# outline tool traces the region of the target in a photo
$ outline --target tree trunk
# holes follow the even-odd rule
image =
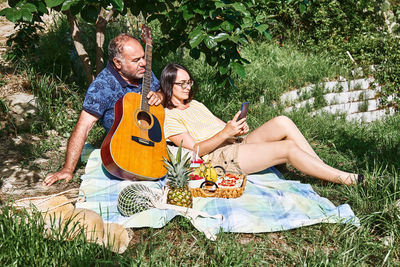
[[[106,27],[109,21],[112,17],[114,13],[114,9],[111,9],[108,13],[106,17],[105,15],[105,11],[102,7],[101,10],[98,16],[96,23],[96,73],[96,77],[100,71],[104,68],[104,49],[105,33]]]
[[[93,81],[94,78],[92,70],[92,64],[91,64],[89,56],[82,43],[79,36],[80,30],[77,21],[76,17],[71,15],[70,11],[66,11],[67,19],[69,23],[71,29],[73,42],[78,55],[82,63],[86,76],[87,80],[89,84]]]

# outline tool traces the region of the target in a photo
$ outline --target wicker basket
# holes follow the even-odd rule
[[[229,188],[226,187],[222,188],[220,187],[215,190],[211,191],[212,185],[205,185],[204,187],[200,188],[190,188],[191,194],[192,192],[193,197],[206,197],[227,198],[237,198],[241,196],[242,195],[245,188],[246,183],[247,179],[246,175],[242,174],[236,174],[234,175],[240,178],[238,179],[243,179],[243,181],[241,187],[237,187]]]

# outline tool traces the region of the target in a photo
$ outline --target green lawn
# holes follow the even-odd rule
[[[174,219],[163,229],[133,229],[133,239],[127,251],[122,255],[116,255],[99,246],[87,243],[81,238],[68,242],[43,238],[43,224],[38,218],[25,222],[24,214],[16,215],[18,219],[12,219],[5,206],[0,217],[0,262],[5,266],[37,265],[41,266],[64,265],[80,266],[87,265],[174,266],[247,266],[273,265],[282,266],[373,266],[382,265],[395,266],[400,264],[400,221],[399,214],[400,184],[399,180],[400,160],[400,114],[378,122],[368,123],[347,122],[344,117],[325,114],[313,117],[303,110],[286,114],[281,106],[274,105],[282,92],[339,76],[349,77],[351,66],[332,55],[304,53],[289,45],[280,48],[275,42],[250,43],[242,52],[251,62],[246,68],[247,75],[243,78],[234,77],[237,89],[216,89],[215,71],[200,59],[195,61],[185,56],[171,55],[153,64],[157,76],[167,62],[175,61],[185,64],[193,73],[200,86],[196,99],[204,102],[215,114],[225,120],[231,119],[244,100],[252,103],[248,116],[249,125],[253,129],[268,119],[284,114],[292,118],[323,160],[334,167],[365,174],[367,181],[365,189],[324,183],[303,175],[286,166],[279,166],[285,177],[311,184],[316,192],[332,201],[336,205],[348,203],[361,221],[361,228],[337,224],[320,224],[277,233],[245,234],[221,233],[215,242],[208,240],[192,226],[188,220],[178,217]],[[22,69],[26,73],[33,92],[40,98],[39,105],[43,120],[29,130],[40,136],[46,129],[54,129],[66,137],[74,125],[86,89],[59,79],[53,74],[37,75],[34,69]],[[57,149],[47,142],[40,142],[27,157],[39,156],[49,149]],[[104,132],[98,124],[90,135],[89,142],[97,143],[103,138]],[[260,96],[264,96],[265,102],[260,104]]]

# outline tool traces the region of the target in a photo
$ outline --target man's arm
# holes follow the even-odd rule
[[[56,181],[64,179],[68,182],[72,179],[75,168],[79,159],[85,142],[87,138],[90,131],[98,119],[99,118],[85,111],[82,111],[75,127],[68,142],[65,161],[63,169],[55,173],[48,174],[44,181],[44,185],[50,186]]]

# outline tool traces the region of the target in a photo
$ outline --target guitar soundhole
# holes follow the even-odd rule
[[[142,111],[141,111],[137,113],[137,121],[140,127],[146,129],[147,129],[151,128],[152,124],[152,118],[149,113]]]

